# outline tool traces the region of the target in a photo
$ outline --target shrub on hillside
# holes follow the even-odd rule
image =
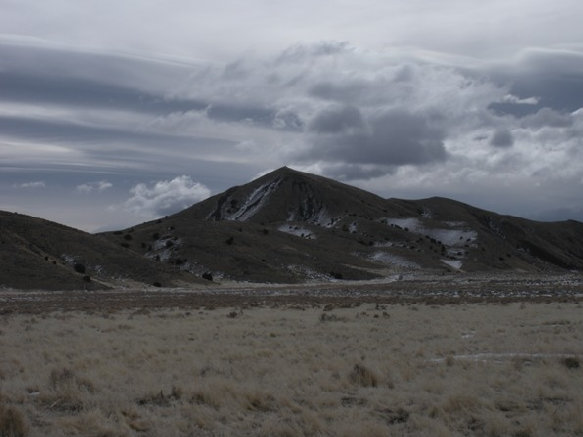
[[[331,271],[330,274],[331,277],[338,280],[342,280],[343,278],[343,274],[339,272]]]
[[[213,281],[213,276],[211,272],[206,272],[202,274],[202,278],[211,281]]]

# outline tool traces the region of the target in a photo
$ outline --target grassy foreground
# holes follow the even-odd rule
[[[48,436],[71,435],[96,436],[294,436],[298,435],[363,436],[409,435],[446,436],[455,435],[514,436],[583,435],[583,311],[579,303],[515,304],[406,305],[335,307],[285,305],[276,307],[125,310],[110,313],[58,312],[43,314],[10,314],[0,316],[0,436]]]

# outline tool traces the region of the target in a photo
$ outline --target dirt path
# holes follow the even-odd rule
[[[140,289],[119,289],[104,291],[69,291],[63,292],[0,290],[0,314],[14,313],[33,313],[80,310],[85,311],[113,311],[130,308],[197,308],[293,305],[306,306],[320,305],[351,306],[366,303],[388,304],[405,303],[439,304],[487,302],[493,303],[522,301],[533,302],[583,301],[583,278],[580,274],[559,276],[470,276],[443,278],[433,277],[380,281],[346,282],[302,284],[268,284],[226,283],[202,288],[181,288],[169,289],[148,287]]]

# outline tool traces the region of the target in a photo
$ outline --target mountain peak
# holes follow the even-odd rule
[[[309,175],[309,173],[304,173],[286,166],[283,166],[266,174],[262,177],[269,176],[276,176],[295,175]]]
[[[365,191],[322,176],[301,172],[284,166],[241,186],[235,187],[192,207],[188,212],[199,218],[216,221],[228,220],[233,221],[249,221],[261,223],[288,222],[304,222],[327,226],[333,222],[333,218],[346,215],[348,210],[352,213],[361,212],[378,215],[381,209],[378,205],[383,202],[382,198]]]

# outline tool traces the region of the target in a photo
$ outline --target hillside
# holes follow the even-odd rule
[[[149,284],[158,283],[168,285],[176,283],[180,276],[166,266],[156,264],[136,253],[100,237],[43,219],[30,217],[24,215],[0,211],[0,261],[2,265],[0,272],[0,287],[55,290],[108,288],[114,286],[120,286],[145,283]]]
[[[412,273],[490,272],[494,271],[533,272],[583,270],[583,224],[578,222],[544,223],[500,215],[447,199],[437,198],[418,200],[385,199],[362,190],[319,176],[298,172],[284,167],[244,185],[231,188],[177,214],[103,236],[116,244],[129,243],[129,248],[139,254],[197,276],[264,282],[296,282],[314,279],[369,279]]]

